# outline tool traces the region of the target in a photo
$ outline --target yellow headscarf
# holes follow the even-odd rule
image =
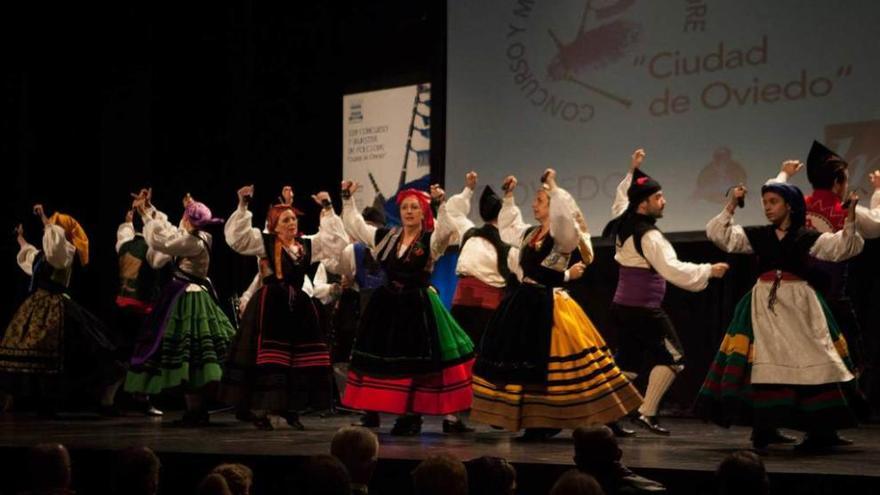
[[[75,246],[79,258],[82,265],[87,266],[89,259],[89,240],[84,230],[77,220],[71,216],[66,214],[56,212],[49,219],[50,223],[61,227],[65,232],[66,240]]]

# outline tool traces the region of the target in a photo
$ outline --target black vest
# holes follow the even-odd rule
[[[494,225],[489,224],[485,224],[481,227],[475,227],[468,230],[464,235],[461,241],[462,250],[470,238],[477,237],[482,238],[491,244],[497,252],[497,269],[499,273],[505,280],[506,286],[516,281],[515,278],[510,271],[507,260],[511,246],[503,241],[498,230]]]

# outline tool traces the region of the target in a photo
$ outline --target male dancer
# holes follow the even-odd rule
[[[634,422],[652,433],[668,436],[670,432],[659,424],[656,418],[660,402],[677,375],[684,367],[684,355],[672,322],[661,306],[667,282],[694,293],[706,288],[710,278],[722,278],[729,267],[726,263],[698,264],[679,261],[674,249],[654,223],[662,217],[666,201],[659,183],[641,171],[640,166],[645,157],[645,150],[639,149],[633,153],[629,172],[619,184],[611,212],[616,218],[609,223],[602,235],[612,235],[616,248],[615,259],[620,266],[618,284],[611,309],[619,334],[619,352],[615,359],[619,367],[634,376],[644,372],[650,372],[644,401]]]

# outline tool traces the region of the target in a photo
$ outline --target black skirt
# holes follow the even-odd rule
[[[522,284],[505,296],[486,328],[477,352],[474,374],[494,383],[542,384],[546,382],[553,323],[553,292],[551,288],[542,287],[526,284]]]

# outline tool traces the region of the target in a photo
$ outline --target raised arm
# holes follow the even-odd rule
[[[353,195],[359,185],[350,181],[344,181],[342,185],[342,192],[343,206],[342,221],[347,234],[357,240],[364,243],[372,249],[377,244],[375,239],[377,228],[366,223],[357,205]]]
[[[874,191],[871,198],[869,208],[861,206],[856,206],[856,226],[857,232],[867,239],[871,239],[880,237],[880,170],[869,173],[869,178],[874,188]]]
[[[472,171],[466,175],[466,184],[461,193],[452,196],[446,202],[446,212],[453,228],[458,234],[459,238],[463,238],[464,234],[470,229],[474,227],[474,223],[468,218],[472,207],[472,200],[478,177],[476,173]]]
[[[252,226],[253,220],[253,215],[248,208],[249,201],[253,196],[253,185],[241,187],[238,191],[239,200],[237,209],[228,218],[224,226],[224,237],[227,244],[236,252],[243,255],[256,256],[266,256],[265,247],[261,230]]]
[[[198,238],[179,229],[166,220],[149,217],[145,213],[142,217],[144,221],[144,237],[148,247],[160,253],[173,257],[191,257],[196,256],[206,249],[202,242]]]
[[[515,202],[514,191],[517,184],[517,179],[513,176],[508,176],[504,182],[506,188],[501,210],[500,209],[498,220],[498,227],[500,235],[503,241],[514,246],[520,246],[524,235],[530,225],[524,222],[522,216],[520,209]]]
[[[125,221],[118,226],[117,231],[117,240],[115,245],[115,249],[118,254],[122,245],[134,239],[136,234],[132,221],[133,219],[134,211],[129,209],[126,213]]]
[[[434,223],[434,230],[431,235],[430,242],[430,246],[432,259],[436,260],[444,254],[448,246],[452,243],[452,239],[458,235],[454,223],[448,214],[447,207],[445,200],[445,193],[439,185],[432,185],[430,189],[432,200],[436,202],[440,202],[437,212],[437,217]]]
[[[735,224],[734,219],[734,213],[737,203],[740,198],[744,198],[747,191],[744,186],[737,186],[733,191],[727,204],[722,212],[708,222],[706,229],[707,237],[718,247],[724,251],[730,253],[742,253],[746,254],[754,252],[742,226]]]
[[[72,265],[76,251],[75,246],[66,240],[64,229],[57,225],[47,223],[44,227],[44,233],[42,242],[43,251],[47,262],[56,269],[61,269],[69,267]]]
[[[634,170],[640,167],[646,155],[645,151],[641,148],[634,151],[631,157],[630,167],[628,173],[623,177],[616,190],[614,202],[612,204],[612,218],[616,218],[625,212],[629,206],[629,202],[627,192],[631,184]]]
[[[547,183],[549,187],[548,193],[550,198],[549,210],[550,222],[550,234],[553,238],[555,246],[560,252],[569,253],[576,249],[580,238],[580,234],[576,220],[580,212],[576,203],[569,193],[557,185],[555,180],[556,174],[553,169],[546,169],[545,174]]]
[[[20,248],[16,258],[17,263],[22,270],[28,275],[33,275],[33,262],[39,252],[37,248],[26,241],[23,235],[23,227],[20,223],[15,229],[18,245],[19,243]]]
[[[329,193],[323,191],[312,196],[315,202],[322,207],[320,215],[319,229],[316,234],[305,236],[311,240],[312,246],[310,263],[329,261],[334,264],[348,243],[348,238],[342,221],[333,208]]]
[[[811,248],[810,255],[818,259],[827,261],[836,262],[844,261],[857,255],[864,249],[864,240],[856,230],[856,220],[855,204],[858,200],[858,196],[854,193],[850,193],[850,198],[851,204],[843,229],[834,233],[822,233]]]

